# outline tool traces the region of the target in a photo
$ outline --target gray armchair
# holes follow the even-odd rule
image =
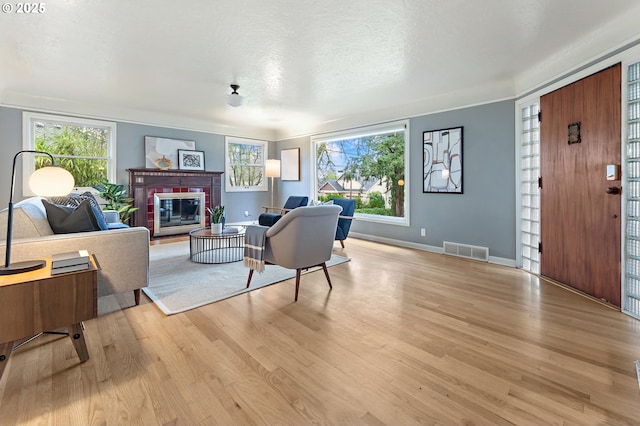
[[[264,258],[265,262],[296,270],[296,278],[295,301],[298,299],[301,271],[315,266],[322,266],[330,288],[333,288],[325,262],[331,258],[338,218],[342,208],[336,205],[323,205],[319,206],[309,206],[296,208],[285,215],[266,231],[265,237]],[[247,284],[248,289],[254,271],[250,268]]]

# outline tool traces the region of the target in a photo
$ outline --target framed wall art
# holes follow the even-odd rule
[[[189,150],[183,150],[179,149],[178,152],[178,166],[180,170],[205,170],[205,159],[203,151]]]
[[[195,141],[173,139],[149,136],[145,136],[145,168],[157,168],[165,170],[170,169],[178,169],[178,150],[195,150]]]
[[[294,148],[292,149],[285,149],[281,150],[281,181],[300,181],[300,148]]]
[[[428,131],[423,132],[423,193],[444,193],[463,194],[462,180],[463,174],[462,151],[463,143],[463,126],[453,128]]]

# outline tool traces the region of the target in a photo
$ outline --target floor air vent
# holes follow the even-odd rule
[[[443,253],[445,254],[467,258],[475,260],[484,261],[488,261],[489,257],[489,251],[488,247],[473,246],[469,245],[454,243],[445,241],[443,244]]]

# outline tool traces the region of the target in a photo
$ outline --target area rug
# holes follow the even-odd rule
[[[250,288],[246,289],[248,270],[241,261],[223,264],[202,264],[191,262],[189,258],[189,241],[150,246],[150,272],[149,287],[142,289],[149,298],[167,315],[179,313],[279,282],[295,277],[295,270],[287,269],[274,265],[266,265],[264,273],[254,273]],[[349,261],[351,259],[333,254],[326,266],[332,266]]]

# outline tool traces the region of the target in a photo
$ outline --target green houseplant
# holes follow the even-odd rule
[[[212,209],[208,207],[207,209],[211,217],[211,232],[215,234],[219,234],[223,232],[222,231],[224,220],[224,206],[218,205]]]
[[[218,205],[212,209],[208,208],[209,212],[211,215],[211,223],[222,223],[222,220],[224,216],[224,211],[225,207],[224,206]]]
[[[132,206],[133,199],[127,196],[126,190],[124,185],[111,183],[105,179],[93,187],[99,191],[100,197],[106,201],[105,209],[118,211],[122,223],[128,223],[130,218],[131,213],[135,212],[138,209]]]

